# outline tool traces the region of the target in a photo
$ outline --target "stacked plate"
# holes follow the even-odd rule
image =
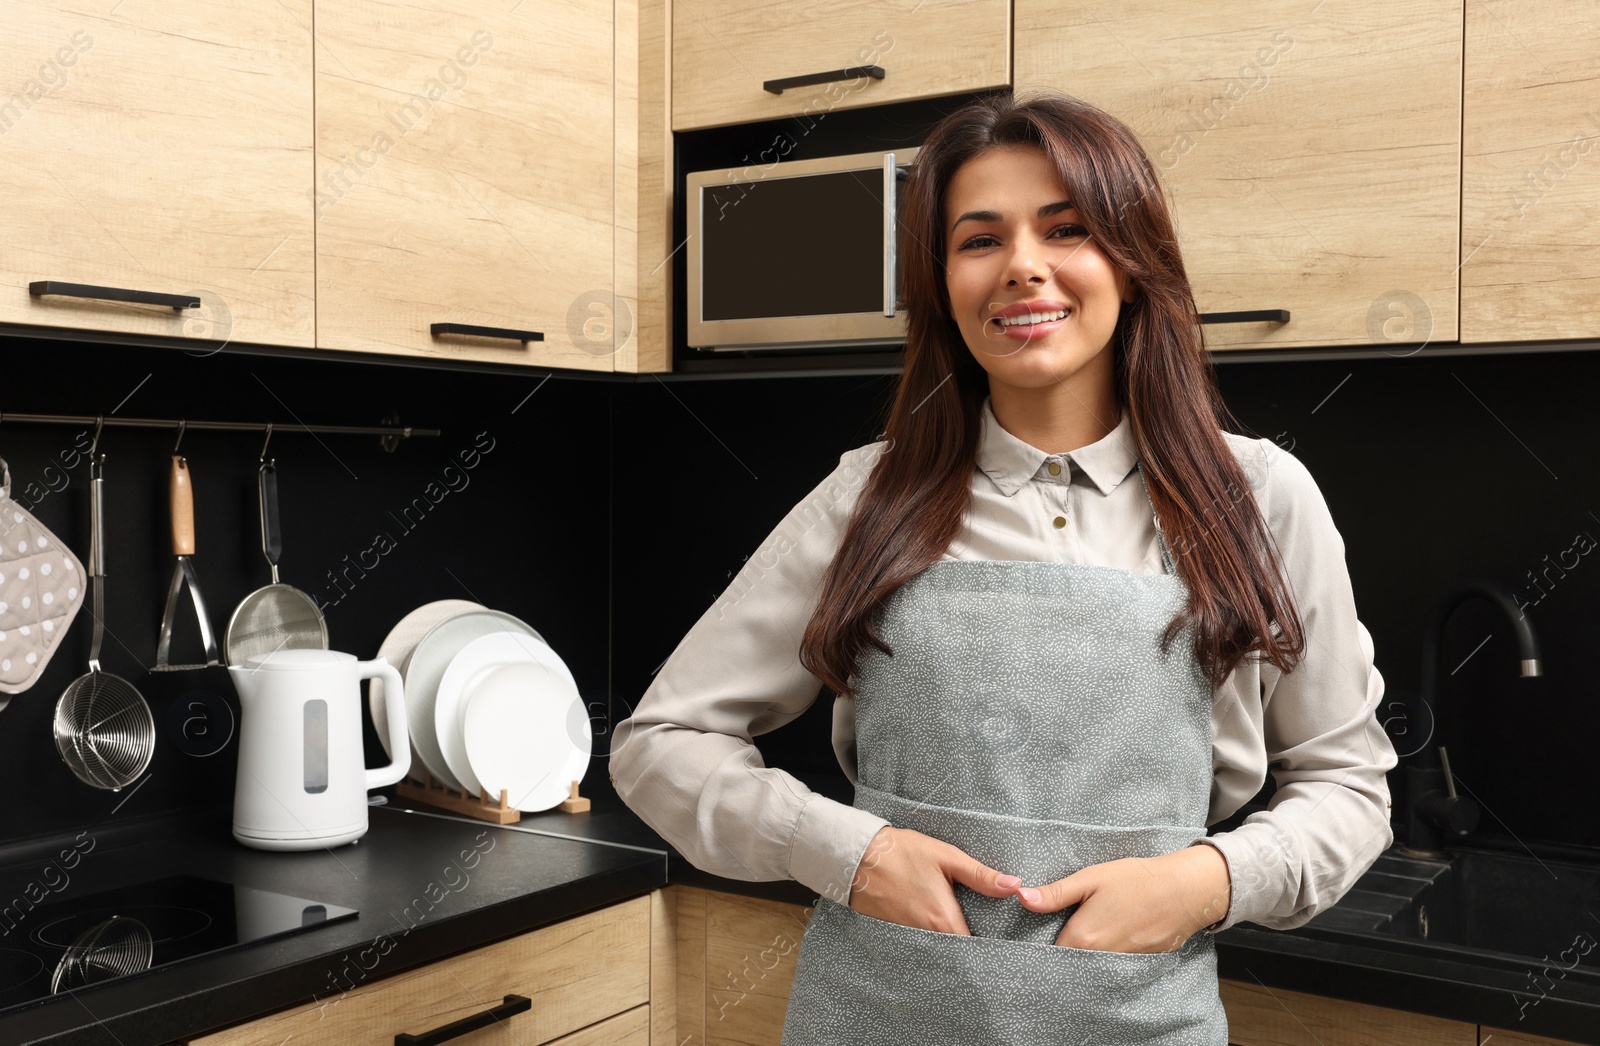
[[[582,780],[592,753],[592,730],[572,673],[535,630],[514,616],[463,600],[445,600],[426,605],[405,616],[388,635],[377,654],[398,667],[405,682],[408,723],[414,764],[448,787],[496,800],[504,790],[509,806],[527,813],[551,809],[569,795],[571,781]],[[368,704],[379,736],[387,748],[386,718],[380,681],[372,681]]]

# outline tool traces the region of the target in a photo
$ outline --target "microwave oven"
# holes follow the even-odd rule
[[[686,177],[686,344],[700,351],[807,349],[814,351],[904,345],[904,320],[896,306],[901,291],[896,262],[897,188],[918,152],[916,148],[776,163],[766,168],[694,172]]]

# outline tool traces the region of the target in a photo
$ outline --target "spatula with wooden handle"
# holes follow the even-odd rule
[[[173,454],[169,486],[173,546],[176,560],[160,630],[156,662],[151,671],[174,671],[195,669],[219,665],[218,643],[211,627],[192,560],[195,549],[195,533],[191,477],[186,458],[178,454]],[[169,664],[169,656],[172,633],[180,596],[186,582],[191,595],[207,660],[196,664]]]

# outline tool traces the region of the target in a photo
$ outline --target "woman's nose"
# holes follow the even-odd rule
[[[1043,282],[1047,269],[1043,263],[1038,246],[1027,242],[1020,242],[1012,250],[1007,266],[1008,282],[1014,284],[1021,282]]]

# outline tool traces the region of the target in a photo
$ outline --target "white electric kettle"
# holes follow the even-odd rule
[[[252,656],[242,665],[228,668],[242,706],[233,826],[234,838],[249,846],[269,850],[303,850],[330,847],[356,840],[368,831],[368,790],[399,782],[410,768],[410,749],[401,675],[384,658],[363,662],[350,653],[316,649],[293,649]],[[361,723],[361,679],[382,678],[392,763],[372,770],[365,767]]]

